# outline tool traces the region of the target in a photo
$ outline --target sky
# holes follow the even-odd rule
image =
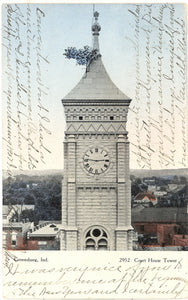
[[[128,117],[127,127],[131,144],[130,157],[130,167],[136,169],[159,169],[188,167],[185,155],[187,148],[187,123],[185,73],[186,66],[185,62],[187,53],[183,53],[184,26],[179,26],[186,19],[184,4],[178,4],[164,8],[159,4],[146,5],[126,4],[95,4],[94,8],[92,4],[30,4],[28,8],[26,4],[12,4],[11,8],[3,5],[3,29],[2,33],[3,51],[3,169],[63,169],[63,147],[64,131],[66,127],[63,108],[61,100],[79,81],[85,72],[85,67],[77,65],[75,60],[67,60],[63,54],[65,49],[72,46],[82,48],[86,45],[92,46],[92,40],[91,27],[93,19],[93,8],[99,12],[99,21],[101,28],[99,40],[103,63],[113,82],[132,100]],[[162,44],[159,50],[159,40],[162,31]],[[160,76],[160,62],[162,62],[161,77]],[[169,79],[173,71],[173,80]],[[162,15],[161,24],[158,20]],[[139,25],[137,22],[139,12]],[[11,69],[8,63],[10,59]],[[7,95],[11,91],[11,95]]]

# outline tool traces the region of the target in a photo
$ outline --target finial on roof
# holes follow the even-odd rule
[[[94,15],[95,21],[92,26],[93,38],[94,36],[93,41],[93,49],[97,49],[99,52],[99,43],[98,39],[99,33],[101,29],[101,27],[98,22],[98,18],[99,14],[96,10],[93,15]]]
[[[99,14],[96,10],[94,13],[95,20],[97,21],[98,19]]]

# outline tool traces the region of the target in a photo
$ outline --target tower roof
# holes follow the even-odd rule
[[[87,68],[85,73],[82,78],[76,86],[65,96],[63,100],[109,100],[130,100],[130,98],[125,95],[112,81],[109,76],[104,66],[100,54],[97,59],[93,60]],[[98,38],[101,28],[98,22],[98,12],[95,12],[94,15],[95,21],[92,26],[93,38],[93,49],[96,49],[99,54],[99,43]]]
[[[85,99],[89,100],[102,99],[112,99],[116,100],[122,99],[126,100],[131,99],[122,92],[117,88],[117,87],[111,80],[107,72],[106,71],[104,66],[100,57],[98,59],[93,61],[90,65],[89,67],[89,71],[86,71],[84,75],[77,85],[64,97],[65,101],[67,99],[73,100],[74,99]]]

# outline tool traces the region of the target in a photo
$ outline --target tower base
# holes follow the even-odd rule
[[[63,229],[62,228],[60,235],[60,250],[64,250],[71,251],[78,250],[78,231],[76,227],[67,227]]]
[[[122,250],[126,251],[130,251],[133,250],[133,229],[134,228],[130,227],[118,226],[115,231],[116,243],[116,250],[118,251],[122,251]]]

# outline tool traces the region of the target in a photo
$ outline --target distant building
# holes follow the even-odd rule
[[[145,178],[144,180],[143,178],[143,182],[148,185],[155,186],[156,184],[156,180],[154,179],[149,178]]]
[[[157,190],[156,192],[155,190],[155,196],[158,197],[162,197],[168,194],[167,193],[166,191]]]
[[[3,211],[3,224],[9,223],[14,217],[18,216],[18,219],[19,217],[24,210],[34,210],[35,206],[36,205],[24,205],[26,204],[21,205],[15,204],[17,205],[3,205],[2,209]]]
[[[3,240],[3,248],[9,250],[30,250],[29,246],[28,248],[27,237],[27,233],[32,227],[33,229],[34,224],[30,222],[22,223],[24,222],[8,222],[3,224],[3,230],[2,234]]]
[[[133,207],[139,205],[143,205],[144,207],[148,207],[152,205],[156,205],[157,204],[157,200],[155,196],[152,192],[148,191],[149,192],[141,192],[136,195],[133,201]]]
[[[61,224],[57,224],[43,221],[38,225],[34,226],[34,224],[30,222],[25,223],[21,222],[10,222],[3,225],[3,248],[10,250],[60,250],[60,242],[59,242],[61,231],[60,233],[61,228]]]
[[[29,189],[31,189],[38,186],[38,183],[28,183],[30,184],[26,184],[26,188]]]
[[[35,226],[34,228],[29,230],[27,234],[27,242],[30,250],[60,250],[60,237],[61,233],[62,225],[56,222],[40,222],[39,225]]]
[[[179,184],[169,183],[168,186],[169,191],[173,191],[173,190],[177,189],[178,185]]]
[[[180,246],[187,247],[188,245],[188,235],[182,234],[176,234],[173,236],[172,245],[175,246]]]
[[[132,224],[135,229],[139,234],[143,236],[142,240],[149,244],[153,244],[151,240],[155,240],[159,246],[164,246],[169,245],[183,246],[188,245],[188,241],[187,236],[183,233],[187,232],[188,220],[188,215],[185,208],[178,208],[180,209],[170,207],[168,208],[164,207],[158,208],[150,207],[139,210],[132,208]],[[178,240],[180,244],[178,245]]]
[[[151,192],[155,192],[157,188],[156,185],[148,185],[148,190]]]
[[[18,222],[17,218],[21,213],[23,211],[27,209],[31,209],[34,210],[34,205],[3,205],[3,230],[2,234],[3,238],[3,247],[9,250],[26,250],[28,249],[26,241],[26,235],[28,230],[32,228],[33,228],[34,224],[28,220],[24,220],[23,222]]]

